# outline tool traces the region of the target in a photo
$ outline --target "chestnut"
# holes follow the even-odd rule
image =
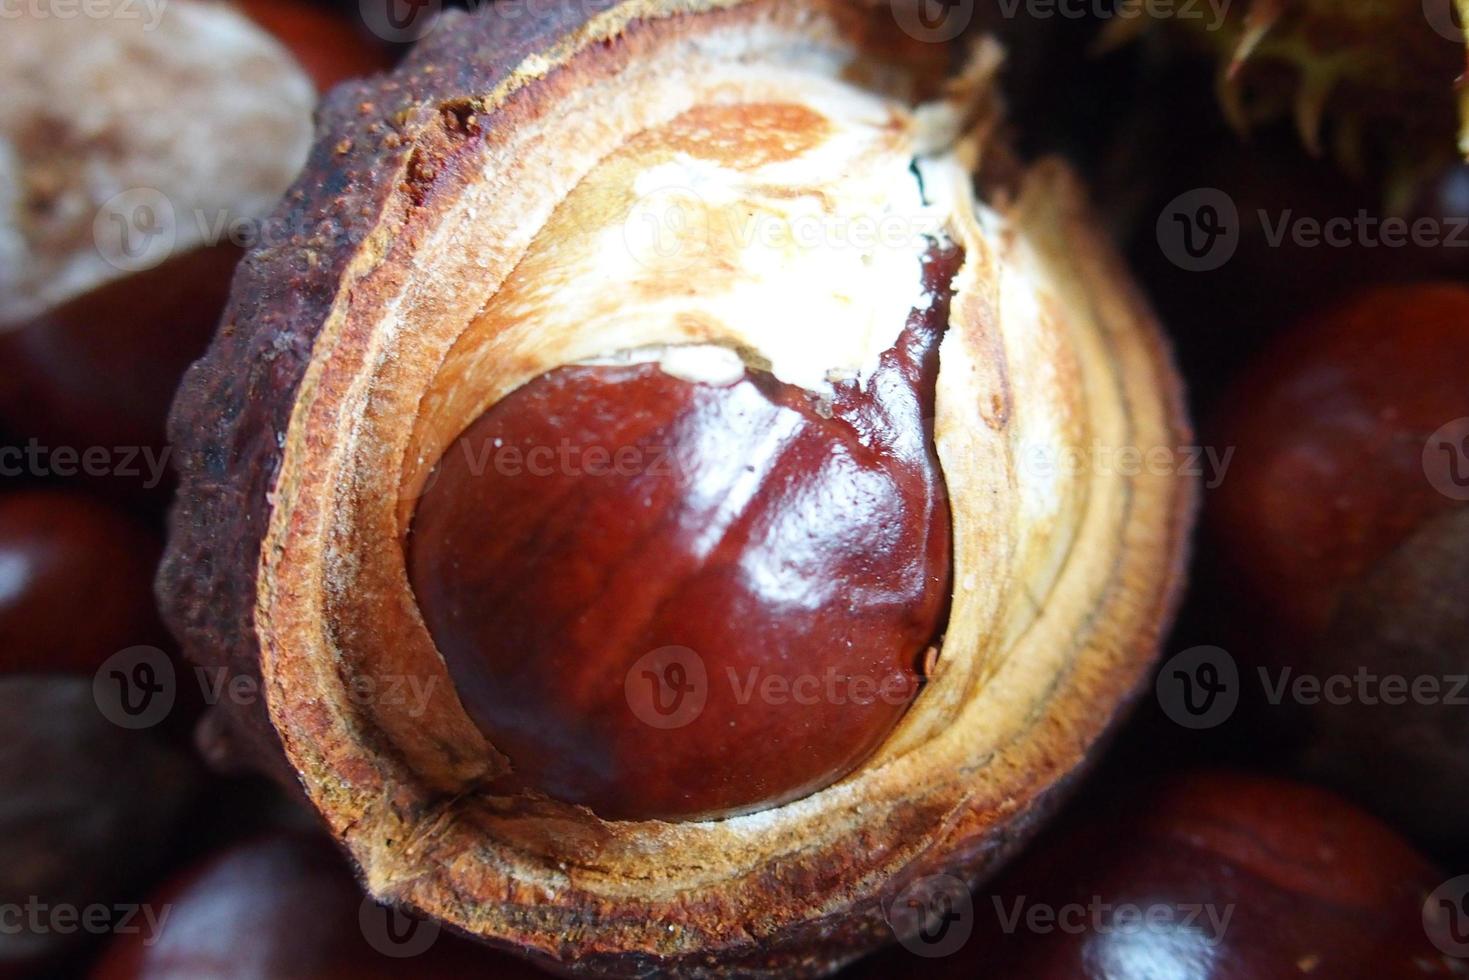
[[[110,929],[127,924],[132,914],[118,906],[135,897],[134,890],[165,865],[199,787],[199,773],[193,762],[152,733],[123,731],[98,711],[90,678],[50,677],[0,677],[0,906],[5,917],[0,929],[0,976],[37,976],[44,969],[61,969]]]
[[[1285,705],[1303,716],[1309,766],[1433,843],[1448,843],[1458,836],[1469,811],[1469,765],[1461,751],[1469,726],[1458,696],[1469,629],[1464,556],[1469,496],[1455,481],[1469,481],[1469,398],[1461,368],[1469,356],[1469,288],[1448,282],[1363,289],[1295,327],[1262,353],[1257,364],[1233,389],[1216,430],[1216,441],[1236,448],[1234,467],[1210,503],[1211,527],[1240,595],[1259,611],[1253,633],[1242,640],[1260,654],[1244,658],[1274,684],[1306,676],[1319,682],[1347,678],[1328,689],[1338,694]]]
[[[1311,976],[1353,978],[1457,976],[1463,965],[1434,944],[1425,923],[1425,902],[1446,878],[1389,827],[1325,790],[1276,778],[1224,771],[1199,771],[1128,788],[1072,814],[994,883],[979,890],[951,927],[968,936],[959,950],[937,957],[919,934],[853,973],[856,977],[917,978],[1027,977],[1036,980],[1130,980],[1146,976],[1233,980]]]
[[[826,403],[717,349],[735,365],[729,376],[676,377],[673,364],[559,368],[506,395],[468,428],[444,457],[417,508],[408,549],[408,570],[425,619],[467,710],[524,784],[615,819],[714,817],[768,807],[823,789],[865,760],[902,717],[938,644],[950,589],[950,520],[931,430],[939,346],[951,307],[949,285],[963,258],[953,249],[928,256],[925,302],[864,384],[843,380]],[[573,450],[551,464],[549,448]],[[481,466],[494,451],[505,465]],[[497,453],[508,446],[527,463]]]
[[[73,492],[38,489],[0,495],[0,675],[19,673],[71,673],[90,676],[107,658],[128,647],[160,643],[163,634],[150,587],[162,545],[155,532],[118,508]]]
[[[202,353],[223,309],[234,268],[246,244],[280,236],[265,218],[304,162],[317,88],[384,63],[342,20],[312,9],[256,0],[261,24],[280,32],[278,41],[232,4],[179,0],[152,8],[104,2],[110,15],[75,18],[41,0],[7,21],[0,43],[0,85],[7,93],[0,115],[0,324],[0,421],[20,439],[34,439],[48,451],[108,450],[106,484],[134,495],[157,487],[154,471],[167,464],[163,425],[173,392],[186,366]],[[292,53],[307,60],[309,76]]]
[[[306,832],[273,831],[242,841],[206,858],[164,886],[142,906],[155,913],[135,930],[116,937],[88,975],[94,980],[249,980],[261,977],[289,977],[296,980],[388,980],[405,976],[434,980],[480,976],[506,980],[532,980],[545,974],[504,955],[481,948],[376,906],[365,899],[350,870],[327,841]]]
[[[881,905],[917,868],[982,879],[1041,825],[1137,695],[1179,595],[1195,489],[1175,468],[1113,466],[1111,453],[1174,451],[1191,442],[1179,380],[1157,326],[1096,226],[1076,180],[1060,161],[1020,162],[1001,138],[996,43],[979,39],[960,52],[895,29],[888,5],[822,0],[629,0],[603,5],[490,6],[445,18],[393,74],[327,98],[317,147],[283,214],[298,234],[243,261],[223,331],[185,380],[171,418],[182,483],[157,588],[189,658],[263,692],[257,703],[218,705],[209,736],[303,791],[377,897],[572,974],[827,975],[882,940]]]

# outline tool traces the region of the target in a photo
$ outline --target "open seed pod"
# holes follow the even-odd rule
[[[449,17],[391,78],[336,91],[310,162],[285,206],[300,237],[246,258],[215,348],[187,377],[173,416],[183,480],[159,591],[193,658],[261,682],[259,704],[221,703],[234,749],[295,780],[354,858],[371,892],[569,973],[821,975],[893,937],[885,908],[921,875],[984,876],[1049,812],[1144,679],[1179,586],[1193,487],[1157,456],[1188,442],[1178,383],[1155,325],[1089,221],[1074,179],[1057,163],[1014,167],[994,137],[996,49],[982,43],[954,76],[949,50],[900,31],[887,3],[685,0],[559,6],[533,17],[517,5]],[[579,477],[556,465],[542,493],[499,494],[505,473],[458,469],[466,431],[502,441],[623,439],[641,418],[674,447],[672,476]],[[870,670],[915,683],[893,711],[859,719],[828,698],[804,714],[774,696],[729,697],[751,667],[781,673],[793,663],[839,679]],[[653,680],[703,665],[703,712],[669,722],[635,694],[650,662]],[[578,785],[602,769],[555,770],[601,738],[615,787]],[[731,797],[678,793],[699,763],[742,784]],[[871,740],[842,756],[829,731]],[[669,389],[626,405],[619,391]],[[828,465],[863,478],[822,483]],[[554,548],[525,530],[554,527]]]

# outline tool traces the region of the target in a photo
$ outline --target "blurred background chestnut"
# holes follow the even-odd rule
[[[160,913],[158,929],[117,937],[91,974],[94,980],[389,980],[406,977],[434,980],[467,977],[525,980],[546,976],[527,964],[390,912],[366,900],[345,862],[325,839],[306,833],[275,832],[246,840],[210,857],[163,888],[146,905]]]
[[[1191,980],[1269,980],[1315,976],[1338,980],[1454,976],[1459,965],[1432,943],[1423,923],[1423,904],[1446,877],[1388,827],[1328,792],[1301,784],[1225,771],[1204,771],[1169,777],[1150,785],[1114,784],[1045,833],[1010,870],[973,897],[972,936],[952,955],[925,959],[903,948],[881,955],[857,970],[855,976],[933,980],[1024,977],[1030,980],[1132,980],[1185,977]]]
[[[1209,503],[1209,527],[1222,561],[1217,607],[1249,610],[1232,624],[1253,690],[1268,695],[1254,679],[1338,678],[1333,697],[1295,698],[1288,685],[1273,719],[1304,742],[1306,765],[1436,847],[1454,846],[1469,820],[1469,584],[1469,288],[1453,282],[1360,289],[1293,327],[1264,350],[1226,398],[1211,441],[1235,449],[1233,467]]]

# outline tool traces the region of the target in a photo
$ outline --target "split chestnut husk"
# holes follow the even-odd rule
[[[159,588],[169,619],[194,660],[261,685],[258,704],[221,703],[211,729],[303,792],[353,858],[370,893],[567,973],[821,976],[893,938],[885,910],[914,877],[943,872],[979,881],[1043,821],[1138,691],[1179,594],[1193,485],[1157,457],[1189,443],[1179,383],[1155,323],[1091,221],[1074,177],[1056,161],[1021,167],[998,139],[997,47],[978,42],[956,74],[951,50],[900,31],[889,4],[828,0],[632,0],[537,9],[498,4],[444,21],[392,76],[339,89],[325,103],[314,153],[280,215],[297,236],[246,257],[214,348],[187,376],[171,417],[182,482]],[[871,740],[806,773],[754,772],[750,758],[783,766],[848,716],[823,692],[814,714],[790,710],[762,686],[743,713],[725,685],[764,673],[796,685],[803,660],[815,655],[823,679],[913,678],[895,712],[850,727]],[[616,493],[556,461],[541,495],[504,481],[494,438],[582,444],[611,432],[607,450],[672,446],[672,485],[648,469],[619,475]],[[710,713],[754,733],[727,758],[713,727],[639,712],[640,676],[683,687],[700,662]],[[549,772],[529,731],[560,739],[579,717],[618,765],[610,791]],[[683,800],[637,749],[665,739],[730,770],[739,792]],[[903,329],[947,302],[935,369],[885,375]],[[648,399],[608,395],[601,413],[567,397],[638,380]],[[516,543],[491,561],[465,542],[503,527]],[[723,457],[752,476],[678,485]],[[764,442],[722,436],[718,419],[769,425]],[[525,679],[566,646],[577,643],[573,670]],[[925,284],[925,259],[960,256],[946,285]],[[488,616],[528,642],[484,650]],[[462,491],[506,504],[444,514]],[[812,478],[834,459],[854,460],[851,481]],[[663,508],[664,524],[631,534],[642,507]],[[855,532],[822,537],[831,519],[856,513]],[[623,560],[651,540],[668,560]],[[454,471],[468,440],[483,471]],[[718,497],[660,499],[673,484]],[[642,418],[663,435],[620,431]]]

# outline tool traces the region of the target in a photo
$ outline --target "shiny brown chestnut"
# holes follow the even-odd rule
[[[1469,817],[1469,764],[1460,748],[1469,737],[1469,718],[1451,695],[1469,642],[1469,564],[1469,395],[1461,366],[1469,361],[1469,289],[1449,282],[1361,290],[1299,325],[1262,353],[1258,365],[1237,383],[1216,432],[1219,444],[1235,447],[1234,465],[1210,505],[1211,527],[1228,562],[1230,579],[1260,615],[1247,642],[1273,681],[1307,678],[1334,683],[1329,697],[1288,698],[1286,705],[1303,716],[1309,766],[1430,842],[1450,843]]]
[[[1206,771],[1168,777],[1078,810],[1041,838],[1018,864],[973,896],[972,905],[954,904],[954,948],[926,945],[919,934],[905,940],[918,953],[896,948],[854,972],[857,978],[926,978],[1023,977],[1038,980],[1134,980],[1141,977],[1187,977],[1191,980],[1249,980],[1319,976],[1342,980],[1460,976],[1463,964],[1435,945],[1425,922],[1425,903],[1446,878],[1389,827],[1327,791],[1301,783],[1241,773]]]
[[[1083,465],[1090,447],[1174,448],[1190,442],[1176,375],[1153,322],[1094,226],[1075,180],[1057,161],[1022,166],[998,138],[997,47],[978,42],[956,74],[952,52],[893,27],[890,8],[849,0],[625,0],[594,9],[568,4],[451,14],[390,77],[329,99],[309,171],[287,198],[296,238],[245,260],[224,331],[182,388],[172,420],[183,481],[158,590],[191,658],[260,688],[258,704],[219,704],[209,730],[302,790],[360,867],[370,893],[572,974],[826,975],[881,940],[881,904],[918,868],[980,879],[1041,824],[1143,682],[1178,592],[1193,489],[1178,473]],[[829,673],[843,698],[894,680],[894,705],[827,703]],[[650,468],[666,444],[669,473],[616,473],[619,449]],[[704,667],[704,703],[688,696],[697,664]]]
[[[0,495],[0,674],[33,673],[72,673],[90,676],[108,657],[131,646],[157,644],[164,635],[150,587],[162,545],[156,533],[116,508],[75,493],[50,490],[29,490]]]
[[[546,975],[504,955],[471,944],[370,904],[329,841],[301,833],[275,832],[237,844],[200,862],[158,891],[143,907],[155,913],[135,930],[115,938],[89,974],[94,980],[245,980],[268,977],[298,980],[392,980],[406,976],[434,980],[468,977],[492,977],[496,980],[532,980]]]
[[[842,382],[828,402],[764,372],[736,369],[736,377],[713,384],[673,377],[659,365],[559,368],[505,397],[471,425],[445,455],[415,513],[407,566],[428,627],[445,657],[461,701],[489,741],[508,756],[516,782],[615,819],[710,818],[773,806],[826,787],[865,760],[902,717],[936,654],[951,586],[951,527],[931,430],[939,350],[961,254],[951,247],[928,256],[924,284],[930,295],[865,384]]]

